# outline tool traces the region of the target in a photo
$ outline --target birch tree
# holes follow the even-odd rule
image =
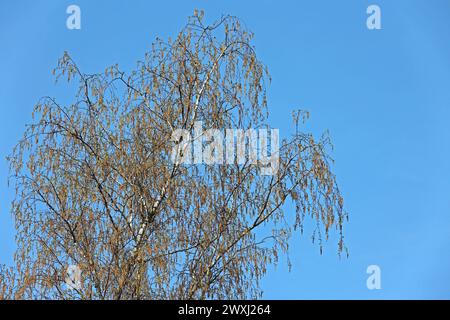
[[[257,57],[252,41],[253,35],[234,16],[224,16],[208,26],[204,21],[202,12],[195,12],[181,32],[173,39],[155,41],[152,48],[130,73],[114,65],[97,74],[84,74],[68,53],[63,55],[54,71],[57,81],[68,81],[75,89],[73,103],[62,105],[53,97],[43,97],[34,108],[33,119],[10,156],[11,184],[16,192],[12,207],[17,236],[17,249],[14,266],[0,268],[0,298],[33,299],[206,299],[257,298],[261,296],[259,281],[267,272],[267,267],[289,253],[289,243],[305,233],[321,248],[331,233],[339,255],[344,252],[343,227],[346,217],[342,197],[331,169],[330,140],[326,135],[317,138],[301,129],[307,113],[293,112],[291,132],[284,132],[279,149],[279,168],[275,175],[261,175],[258,167],[250,163],[221,165],[186,164],[171,160],[171,152],[178,141],[171,141],[171,134],[178,128],[191,130],[198,120],[207,128],[269,128],[266,92],[270,79],[267,69]],[[75,266],[81,270],[81,285],[72,288],[66,282],[68,266]]]

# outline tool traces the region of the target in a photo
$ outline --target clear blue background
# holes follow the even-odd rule
[[[100,72],[107,66],[117,63],[125,70],[130,70],[149,48],[155,37],[175,36],[195,7],[205,9],[207,21],[212,21],[224,13],[237,14],[256,35],[255,43],[258,55],[268,66],[274,79],[268,93],[272,126],[287,132],[292,110],[299,107],[311,111],[312,117],[307,129],[317,133],[329,128],[335,147],[335,168],[350,217],[345,233],[351,257],[338,259],[334,242],[327,243],[323,256],[311,243],[309,236],[293,238],[291,249],[292,270],[290,274],[283,262],[276,268],[271,268],[261,284],[266,299],[279,298],[450,298],[450,139],[450,0],[345,1],[262,1],[1,1],[0,9],[0,263],[11,264],[14,247],[14,230],[10,212],[12,190],[7,187],[8,166],[5,158],[23,133],[25,123],[30,122],[32,107],[42,95],[50,95],[66,99],[62,85],[55,86],[50,72],[66,49],[86,73]],[[366,27],[366,7],[374,2],[382,9],[382,30],[369,31]],[[366,267],[372,264],[380,265],[382,272],[382,290],[366,289]],[[68,30],[65,25],[67,17],[66,8],[71,4],[80,5],[82,13],[82,30]]]

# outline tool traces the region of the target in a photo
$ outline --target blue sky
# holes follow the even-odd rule
[[[292,110],[302,108],[312,112],[308,129],[318,134],[328,128],[334,143],[335,170],[350,216],[345,233],[350,257],[338,259],[335,243],[329,241],[322,256],[307,236],[294,235],[291,244],[292,270],[290,274],[283,263],[271,269],[261,283],[265,298],[385,299],[450,298],[450,125],[450,2],[446,0],[346,1],[278,1],[270,0],[248,1],[49,1],[1,1],[0,10],[0,263],[11,264],[14,247],[14,230],[9,206],[13,194],[7,183],[8,167],[5,158],[23,133],[24,125],[31,121],[31,109],[41,96],[48,95],[65,98],[63,87],[55,85],[50,72],[66,49],[86,73],[97,72],[116,62],[125,70],[130,70],[149,48],[156,35],[163,38],[175,35],[195,8],[204,8],[207,20],[212,21],[224,13],[238,15],[254,33],[257,53],[270,70],[273,80],[268,92],[272,126],[287,131]],[[381,7],[382,30],[366,29],[366,9],[372,3]],[[66,9],[72,3],[81,7],[82,30],[68,30]],[[366,267],[373,264],[380,266],[382,289],[368,291]]]

